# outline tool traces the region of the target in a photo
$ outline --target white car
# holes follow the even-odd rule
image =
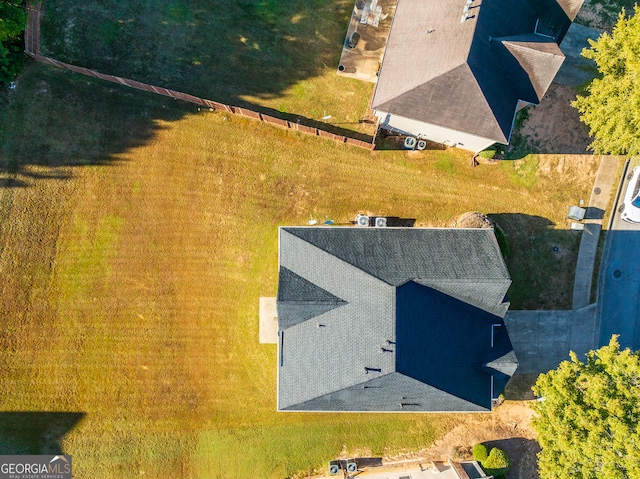
[[[640,166],[638,166],[633,169],[631,174],[628,177],[629,179],[623,202],[619,209],[622,219],[631,223],[640,223]]]

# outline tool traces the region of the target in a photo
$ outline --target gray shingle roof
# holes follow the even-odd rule
[[[553,81],[565,58],[558,45],[551,39],[542,37],[538,35],[529,34],[503,38],[496,38],[496,43],[500,43],[504,48],[503,52],[505,70],[509,70],[513,79],[522,85],[520,91],[520,99],[535,104],[539,103]]]
[[[544,94],[564,58],[557,48],[552,51],[549,42],[559,43],[582,4],[581,0],[475,0],[468,13],[469,18],[461,23],[461,18],[465,4],[463,0],[399,0],[396,9],[372,103],[374,109],[507,143],[510,136],[513,119],[519,99],[536,104]],[[535,36],[524,44],[516,40],[503,46],[501,39],[523,36]],[[555,41],[542,35],[534,35],[535,31],[555,37]],[[515,61],[507,61],[510,53]]]
[[[279,334],[278,405],[279,410],[386,411],[401,410],[479,411],[491,409],[491,383],[506,384],[509,368],[502,358],[515,359],[502,319],[508,305],[504,300],[510,281],[492,229],[426,229],[416,228],[282,227],[280,231],[280,269],[278,299]],[[497,341],[495,347],[490,347],[491,324],[503,325],[506,340]]]
[[[278,293],[277,300],[280,304],[280,314],[282,318],[280,321],[281,327],[289,327],[314,317],[319,316],[334,309],[346,304],[346,302],[292,272],[283,266],[280,270],[280,287]]]

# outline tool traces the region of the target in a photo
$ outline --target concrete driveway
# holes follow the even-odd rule
[[[573,22],[559,47],[566,57],[553,82],[572,87],[580,86],[595,77],[595,63],[581,56],[582,49],[589,47],[589,39],[596,40],[602,32],[574,23]]]
[[[621,220],[616,208],[608,236],[600,273],[601,278],[598,301],[599,335],[597,341],[599,345],[607,344],[612,334],[620,334],[619,341],[621,346],[640,350],[640,260],[640,225],[631,224]],[[621,190],[621,196],[623,197],[629,180],[625,176]]]
[[[505,323],[519,363],[516,374],[536,374],[546,372],[557,367],[561,361],[569,359],[569,351],[574,351],[580,359],[584,359],[584,354],[593,348],[596,325],[595,304],[577,310],[549,311],[508,311],[505,317]]]

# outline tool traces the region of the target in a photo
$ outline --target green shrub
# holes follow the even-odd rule
[[[487,448],[484,444],[480,443],[479,443],[473,446],[473,456],[475,460],[482,464],[488,457],[488,452]]]
[[[492,146],[488,148],[480,152],[479,151],[479,156],[484,159],[493,159],[497,152],[496,146]]]
[[[510,462],[506,453],[502,450],[498,448],[492,448],[487,458],[481,463],[482,467],[488,475],[492,475],[496,477],[504,475],[509,470]]]

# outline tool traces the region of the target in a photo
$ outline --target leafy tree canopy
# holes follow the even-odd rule
[[[541,448],[538,464],[541,479],[616,479],[640,477],[640,353],[621,349],[615,335],[608,345],[588,353],[586,363],[579,361],[575,353],[571,352],[571,360],[561,363],[558,368],[540,376],[534,387],[534,393],[543,399],[534,406],[537,416],[532,420]]]
[[[24,5],[24,0],[0,0],[0,44],[8,40],[18,38],[23,31],[24,31],[27,19],[27,14]]]
[[[573,104],[581,114],[581,119],[589,128],[594,141],[590,146],[596,153],[607,154],[633,155],[640,154],[640,84],[638,80],[640,76],[640,7],[635,5],[633,15],[627,17],[624,8],[611,34],[603,33],[597,41],[590,40],[590,48],[583,50],[582,55],[595,61],[600,75],[587,87],[585,96],[579,95]]]
[[[21,39],[21,35],[26,26],[27,20],[27,14],[25,9],[23,0],[0,0],[0,87],[14,79],[25,58]]]

